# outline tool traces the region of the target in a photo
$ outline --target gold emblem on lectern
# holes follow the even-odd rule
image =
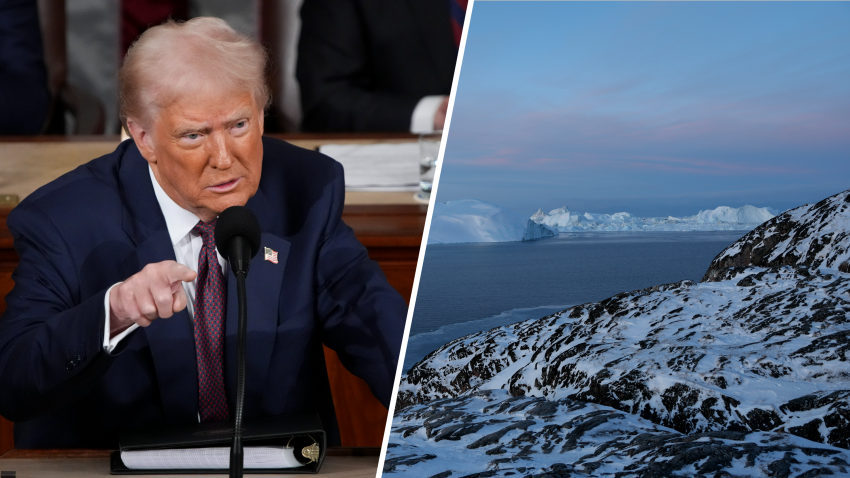
[[[318,443],[313,443],[313,444],[303,448],[302,453],[303,457],[309,459],[311,463],[316,462],[320,454],[320,449]]]

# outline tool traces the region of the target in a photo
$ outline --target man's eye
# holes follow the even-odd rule
[[[235,124],[236,129],[237,128],[242,128],[246,125],[246,121],[241,121]]]
[[[190,134],[184,135],[186,136],[184,137],[190,140],[194,140],[198,138],[201,135],[194,133]]]

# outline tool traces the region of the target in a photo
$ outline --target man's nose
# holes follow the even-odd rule
[[[230,169],[234,159],[230,151],[227,139],[222,133],[213,133],[210,138],[211,139],[208,143],[210,149],[209,154],[209,162],[210,166],[216,169]]]

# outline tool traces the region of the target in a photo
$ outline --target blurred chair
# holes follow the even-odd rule
[[[92,135],[103,134],[105,130],[105,113],[103,105],[97,97],[67,82],[66,17],[64,0],[38,0],[38,6],[44,50],[44,58],[47,70],[51,101],[46,120],[42,128],[42,134],[57,134]],[[72,121],[70,131],[66,131],[66,112],[70,114]]]

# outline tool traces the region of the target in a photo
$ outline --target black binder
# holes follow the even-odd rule
[[[296,455],[303,464],[299,467],[271,469],[245,469],[245,474],[317,473],[323,462],[326,450],[326,435],[317,414],[301,414],[272,417],[257,417],[244,420],[242,429],[244,446],[284,446],[288,444],[296,449]],[[124,433],[119,439],[119,450],[111,454],[110,473],[114,475],[198,474],[228,474],[229,469],[156,469],[150,470],[128,469],[121,460],[120,451],[163,449],[194,448],[221,446],[229,447],[232,441],[233,425],[231,421],[222,421],[195,424],[176,427],[144,430]],[[318,456],[312,461],[308,458],[302,456],[301,450],[314,444],[318,445]]]

